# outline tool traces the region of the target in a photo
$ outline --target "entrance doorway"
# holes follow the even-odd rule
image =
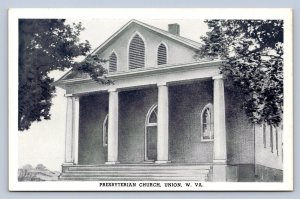
[[[154,104],[149,110],[146,116],[145,127],[145,161],[148,162],[153,162],[157,160],[157,104]]]

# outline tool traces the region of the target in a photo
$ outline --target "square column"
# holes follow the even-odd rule
[[[225,107],[224,84],[222,76],[223,75],[218,75],[220,76],[213,77],[214,83],[213,99],[214,105],[214,155],[213,162],[216,163],[213,167],[213,180],[216,181],[226,181],[226,175],[227,153],[226,131],[225,112]]]
[[[169,109],[168,88],[166,84],[166,83],[162,84],[158,84],[158,100],[157,129],[157,159],[156,163],[166,163],[171,162],[168,160],[169,140]]]
[[[118,92],[116,89],[113,89],[109,90],[109,104],[108,123],[108,162],[107,160],[106,164],[115,164],[119,163],[118,160],[118,117],[119,117],[118,113],[119,105]]]
[[[78,147],[79,141],[78,143],[79,133],[79,97],[69,96],[67,96],[67,101],[66,122],[66,126],[65,147],[65,164],[78,164]]]
[[[73,152],[74,160],[74,164],[78,164],[78,157],[79,139],[79,97],[73,97],[73,118],[74,136],[74,148]]]
[[[66,120],[66,124],[65,141],[65,163],[68,164],[73,164],[73,127],[73,115],[72,117],[73,112],[72,108],[73,104],[73,100],[72,97],[66,97],[67,99]]]

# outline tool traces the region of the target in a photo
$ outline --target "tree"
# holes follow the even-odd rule
[[[199,50],[196,57],[210,59],[219,59],[223,60],[222,65],[220,68],[221,72],[228,82],[230,82],[235,88],[240,90],[243,95],[243,103],[242,107],[251,122],[260,124],[265,122],[271,125],[278,126],[282,120],[283,108],[283,20],[207,20],[206,22],[209,28],[207,35],[202,38],[204,44]]]
[[[34,178],[35,176],[36,175],[32,173],[33,168],[32,165],[28,164],[27,164],[22,167],[23,168],[18,169],[18,181],[28,181]]]
[[[27,164],[23,166],[22,169],[27,170],[32,170],[33,168],[33,166],[29,164]]]
[[[43,119],[50,120],[50,110],[52,97],[55,95],[55,88],[52,84],[54,80],[48,76],[50,71],[57,70],[62,70],[69,68],[90,74],[94,80],[97,76],[102,76],[106,71],[100,63],[94,64],[97,62],[103,61],[94,56],[90,56],[82,62],[78,63],[74,59],[79,56],[86,56],[91,48],[88,41],[82,42],[79,41],[80,32],[84,29],[81,23],[70,25],[66,24],[64,19],[19,19],[19,69],[18,114],[18,129],[21,131],[28,129],[34,121],[40,121]],[[105,82],[103,79],[99,82]]]
[[[47,167],[42,164],[37,164],[35,168],[37,170],[49,170],[46,168]]]

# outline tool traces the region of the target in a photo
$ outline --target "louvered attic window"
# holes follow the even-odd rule
[[[113,51],[109,58],[109,72],[116,72],[117,70],[117,57],[115,53]]]
[[[129,46],[129,69],[143,68],[145,65],[145,46],[144,42],[141,37],[137,34],[136,34],[132,39]]]
[[[157,55],[157,65],[162,65],[167,63],[167,49],[165,45],[164,44],[160,44],[158,48]]]

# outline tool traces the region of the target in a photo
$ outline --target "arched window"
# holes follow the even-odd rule
[[[103,122],[103,146],[107,146],[108,144],[108,114],[107,114]]]
[[[153,161],[157,160],[157,104],[154,104],[149,110],[146,116],[145,127],[145,161]]]
[[[129,69],[143,68],[145,65],[145,44],[142,38],[137,34],[135,34],[135,35],[132,39],[129,46]]]
[[[167,64],[167,48],[165,44],[161,43],[158,48],[157,55],[157,65],[160,65]]]
[[[109,72],[116,72],[117,70],[117,57],[115,53],[116,52],[112,52],[109,58]]]
[[[203,109],[201,113],[201,141],[213,141],[214,137],[213,126],[213,107],[211,103],[208,103]]]

